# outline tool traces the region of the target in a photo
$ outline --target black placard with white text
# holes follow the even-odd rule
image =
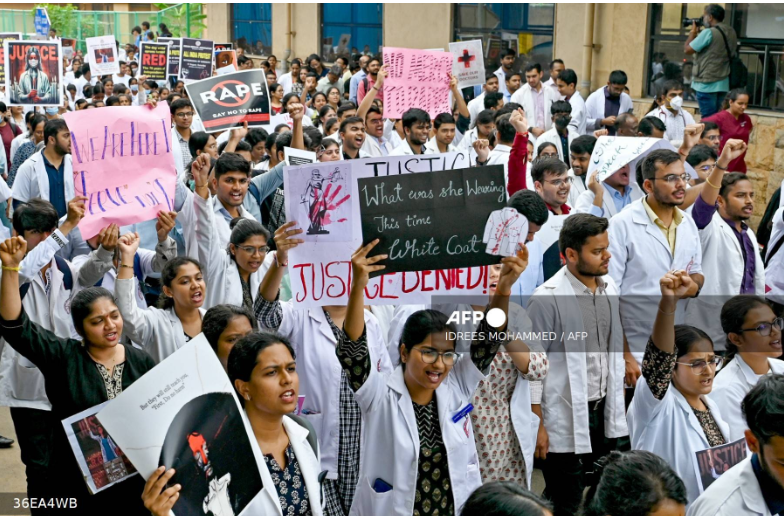
[[[186,82],[206,79],[212,76],[213,62],[213,42],[208,40],[203,40],[186,38],[182,38],[182,43],[180,59],[180,73],[179,78]]]
[[[158,43],[164,43],[169,45],[169,53],[168,57],[169,61],[169,66],[168,73],[169,77],[175,77],[179,78],[180,61],[182,38],[176,38],[160,37],[156,39]]]
[[[373,276],[394,272],[434,270],[487,265],[499,263],[500,256],[488,254],[485,239],[488,224],[493,213],[503,210],[506,200],[503,166],[489,166],[420,174],[409,174],[358,179],[358,186],[363,242],[367,244],[375,239],[380,241],[368,255],[388,254],[388,258],[380,262],[387,267]]]
[[[270,106],[268,90],[263,69],[251,69],[186,84],[188,95],[204,125],[207,132],[216,132],[241,126],[247,121],[249,128],[268,126],[270,122]]]
[[[162,80],[166,80],[168,73],[168,59],[169,45],[165,43],[140,42],[140,64],[139,75],[155,81]]]

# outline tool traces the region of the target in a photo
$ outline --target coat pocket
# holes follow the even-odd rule
[[[46,401],[43,375],[37,367],[28,365],[30,361],[25,360],[18,354],[14,360],[13,371],[13,379],[9,391],[11,396],[15,399],[27,401]]]

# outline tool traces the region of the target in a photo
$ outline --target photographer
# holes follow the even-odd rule
[[[701,114],[703,118],[710,116],[721,110],[722,101],[729,90],[730,60],[737,46],[737,36],[733,28],[724,23],[725,9],[717,4],[709,4],[705,8],[701,23],[703,30],[699,31],[697,21],[692,19],[692,27],[684,46],[684,52],[689,55],[696,54],[693,76],[692,88],[695,91]]]

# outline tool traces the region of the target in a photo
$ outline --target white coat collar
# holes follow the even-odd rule
[[[644,225],[646,232],[652,236],[658,241],[672,254],[669,243],[666,240],[662,231],[655,223],[651,221],[643,204],[643,199],[647,198],[644,194],[643,197],[629,206],[629,208],[632,212],[632,219],[634,223]],[[676,247],[678,241],[676,237]]]
[[[690,425],[697,433],[707,446],[708,444],[707,438],[704,430],[700,424],[691,406],[680,391],[671,383],[668,388],[672,390],[672,394],[677,404],[684,412]],[[726,422],[722,418],[717,405],[707,396],[700,396],[701,399],[711,413],[725,440],[728,441],[729,437],[729,428]]]
[[[738,483],[744,503],[748,508],[756,513],[765,515],[770,513],[761,490],[758,480],[754,472],[751,460],[751,454],[741,463],[736,467],[740,468]]]
[[[331,327],[322,307],[308,308],[308,315],[317,325],[322,334],[331,342],[336,345],[337,345],[336,339]]]

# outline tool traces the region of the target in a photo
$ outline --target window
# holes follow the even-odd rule
[[[359,53],[374,55],[381,51],[382,39],[383,3],[330,3],[321,5],[322,57],[328,62],[333,62],[338,55],[345,54],[353,55]]]
[[[232,7],[232,39],[238,47],[242,47],[247,53],[257,55],[270,55],[272,42],[272,3],[259,3],[255,4],[235,3]]]
[[[518,69],[523,69],[525,65],[531,62],[539,62],[546,71],[553,54],[553,33],[555,4],[504,4],[496,3],[490,4],[477,3],[473,4],[455,4],[455,40],[482,39],[485,52],[485,65],[488,70],[493,70],[500,65],[500,52],[507,48],[513,48],[518,56],[514,66]]]
[[[739,55],[748,68],[749,75],[747,89],[750,95],[750,106],[784,111],[784,4],[719,4],[726,8],[725,22],[734,28],[739,38]],[[674,76],[684,81],[684,96],[686,100],[697,100],[690,87],[694,55],[686,55],[682,50],[691,27],[683,27],[683,18],[701,18],[706,4],[702,3],[677,4],[651,4],[651,42],[649,64],[647,71],[648,94],[653,96],[655,92],[655,81]]]

